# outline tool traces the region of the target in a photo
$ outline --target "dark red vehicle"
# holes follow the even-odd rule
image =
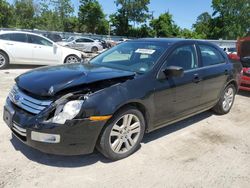
[[[238,51],[238,55],[243,66],[243,68],[241,76],[241,83],[240,88],[241,90],[245,90],[250,91],[250,36],[243,38],[238,40],[237,47]]]
[[[242,71],[241,72],[241,80],[240,89],[243,90],[250,91],[250,36],[248,37],[242,38],[238,40],[237,45],[237,55],[235,54],[230,54],[228,55],[231,60],[237,62],[241,62],[243,67]]]

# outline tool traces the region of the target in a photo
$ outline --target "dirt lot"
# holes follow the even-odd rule
[[[48,155],[27,147],[18,140],[12,137],[11,133],[7,126],[3,123],[2,116],[2,111],[5,99],[13,83],[16,76],[28,70],[31,67],[25,67],[17,69],[15,68],[0,71],[0,117],[0,187],[56,187],[109,187],[193,187],[250,187],[250,126],[249,122],[250,112],[250,93],[244,92],[239,93],[236,98],[235,104],[230,114],[223,116],[217,116],[210,112],[206,112],[181,122],[159,130],[150,134],[146,135],[140,148],[135,154],[128,158],[117,162],[110,162],[97,152],[90,155],[84,156],[67,157]]]

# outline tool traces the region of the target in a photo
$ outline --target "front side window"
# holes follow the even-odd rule
[[[222,55],[216,48],[206,45],[199,45],[200,51],[201,51],[201,55],[203,66],[208,66],[224,63],[225,61],[224,57]]]
[[[88,43],[95,42],[93,40],[89,39],[84,39],[84,42]]]
[[[12,33],[14,34],[10,34],[10,39],[11,41],[20,42],[24,42],[24,43],[28,42],[27,35],[23,33]]]
[[[188,70],[197,68],[198,66],[196,51],[194,45],[184,45],[186,46],[182,46],[175,49],[168,58],[166,62],[165,66],[177,66],[181,67],[185,70]]]
[[[157,61],[161,56],[167,49],[169,47],[168,44],[156,42],[124,42],[108,50],[96,57],[91,60],[90,63],[97,66],[101,66],[113,68],[130,71],[134,72],[143,73],[147,72],[152,69],[152,68],[156,63]]]
[[[43,45],[46,46],[52,46],[53,45],[52,42],[49,41],[41,37],[34,35],[29,35],[29,42],[33,44]]]

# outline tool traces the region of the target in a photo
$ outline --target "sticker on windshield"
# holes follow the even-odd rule
[[[138,53],[152,55],[155,51],[156,50],[149,49],[138,49],[134,52]]]

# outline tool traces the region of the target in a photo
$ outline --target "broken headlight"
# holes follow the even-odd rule
[[[56,109],[53,117],[47,121],[45,122],[48,122],[60,124],[65,124],[66,120],[71,120],[76,117],[79,113],[82,107],[83,101],[84,100],[74,100],[67,102],[68,103],[58,105]]]

